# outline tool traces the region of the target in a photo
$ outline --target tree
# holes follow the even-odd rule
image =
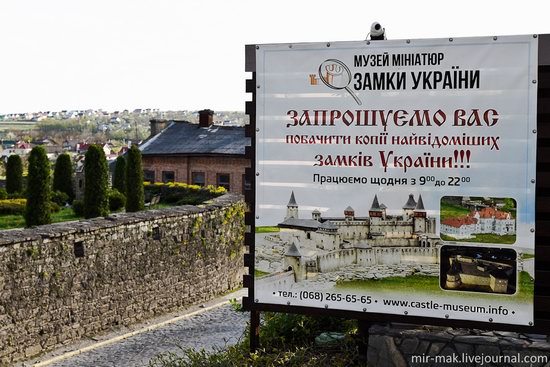
[[[124,156],[119,156],[116,160],[112,187],[117,190],[121,193],[126,193],[126,181],[125,177],[126,175],[126,160]]]
[[[84,165],[85,179],[84,204],[84,214],[85,218],[90,218],[108,215],[109,211],[108,192],[108,168],[106,158],[103,149],[98,145],[91,145],[85,155],[85,161]]]
[[[50,166],[45,149],[41,146],[37,146],[32,149],[28,160],[29,162],[26,196],[27,200],[25,215],[25,219],[27,227],[35,225],[47,224],[51,222],[50,213]]]
[[[18,193],[22,193],[23,189],[23,164],[20,155],[10,155],[7,162],[6,171],[6,190],[8,194]]]
[[[70,203],[74,198],[74,179],[73,166],[69,154],[64,153],[64,154],[59,155],[56,161],[53,179],[53,191],[59,191],[65,193],[69,198]]]
[[[126,165],[126,212],[134,212],[143,210],[144,206],[143,169],[142,171],[141,153],[139,149],[136,145],[133,145],[128,151]]]

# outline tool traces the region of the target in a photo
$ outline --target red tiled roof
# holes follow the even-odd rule
[[[479,211],[480,218],[493,218],[493,217],[497,219],[507,219],[509,215],[509,213],[501,211],[495,208],[491,207],[486,207]]]
[[[441,221],[441,224],[447,225],[452,227],[459,228],[464,225],[467,225],[476,224],[478,220],[469,216],[462,216],[464,217],[448,218],[447,218]]]

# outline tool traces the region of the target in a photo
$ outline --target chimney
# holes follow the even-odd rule
[[[152,137],[158,134],[166,127],[167,121],[168,120],[158,119],[151,119],[150,122],[150,137]]]
[[[202,127],[208,127],[212,125],[213,123],[213,117],[214,111],[213,111],[209,109],[207,109],[199,111],[199,126]]]

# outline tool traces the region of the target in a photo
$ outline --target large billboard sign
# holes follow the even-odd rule
[[[254,302],[264,304],[477,321],[533,326],[537,101],[537,38],[532,36],[501,37],[256,45],[255,220],[255,259]]]

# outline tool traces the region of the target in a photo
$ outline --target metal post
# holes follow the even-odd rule
[[[251,311],[250,328],[250,352],[253,353],[258,349],[260,340],[259,341],[260,323],[260,312],[258,311],[253,311],[255,310]]]

